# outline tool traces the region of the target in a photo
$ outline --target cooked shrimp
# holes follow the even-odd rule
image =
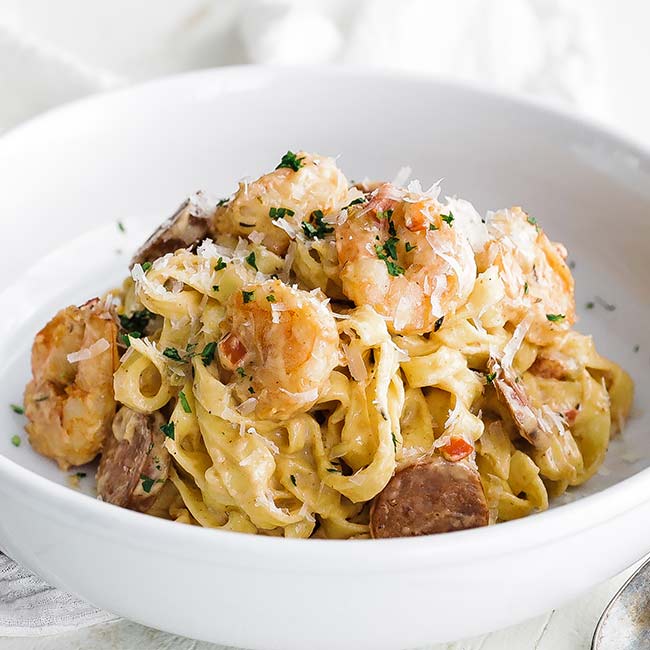
[[[506,296],[504,302],[505,316],[517,325],[528,313],[531,324],[526,337],[534,344],[543,345],[550,343],[557,335],[558,329],[568,329],[575,321],[574,280],[565,261],[567,253],[563,245],[550,242],[534,218],[529,216],[519,207],[503,210],[489,216],[487,221],[488,231],[491,238],[484,250],[476,257],[480,273],[493,264],[498,267],[505,287]]]
[[[112,311],[96,298],[79,307],[71,306],[62,310],[36,335],[32,350],[32,380],[25,389],[25,414],[29,421],[25,427],[31,444],[38,452],[57,461],[62,469],[89,462],[97,455],[110,428],[115,409],[113,390],[113,375],[118,363],[116,344],[117,326]]]
[[[379,313],[387,317],[393,332],[413,334],[432,331],[439,319],[465,303],[474,285],[476,272],[473,250],[466,236],[454,226],[453,215],[443,215],[439,204],[431,195],[410,193],[385,183],[372,193],[367,204],[349,207],[347,220],[335,229],[343,292],[358,305],[369,304]]]
[[[337,327],[331,311],[321,296],[290,287],[276,279],[257,284],[245,286],[243,291],[234,293],[227,306],[226,317],[222,324],[223,336],[218,346],[219,358],[224,367],[233,372],[232,379],[235,393],[242,401],[252,399],[257,417],[283,419],[309,409],[317,399],[318,393],[339,361]]]
[[[237,193],[224,209],[218,212],[214,224],[217,235],[246,237],[255,231],[264,234],[263,245],[275,253],[285,254],[291,238],[283,228],[291,232],[300,232],[302,221],[308,221],[313,212],[320,211],[325,215],[340,211],[348,202],[348,184],[346,178],[337,167],[333,159],[299,152],[291,159],[294,165],[280,167],[251,183],[242,182]]]

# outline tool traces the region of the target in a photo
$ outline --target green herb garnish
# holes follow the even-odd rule
[[[295,212],[289,208],[279,207],[271,207],[269,211],[269,215],[272,220],[276,220],[282,218],[286,216],[294,216]]]
[[[429,230],[431,231],[435,231],[439,229],[435,224],[429,224]]]
[[[486,375],[486,379],[487,383],[492,383],[496,377],[497,376],[497,372],[493,372]]]
[[[254,251],[250,251],[252,252],[245,258],[245,260],[250,266],[256,270],[258,270],[258,268],[256,262],[256,256]]]
[[[153,313],[146,309],[142,309],[133,313],[131,316],[121,315],[119,317],[121,327],[127,332],[130,333],[135,331],[139,332],[144,332],[145,329],[150,320],[154,317]]]
[[[563,320],[567,317],[563,314],[546,314],[546,317],[548,321],[553,322],[558,322]]]
[[[20,415],[24,414],[24,409],[22,406],[15,404],[10,404],[10,407],[13,412]]]
[[[150,493],[152,488],[156,480],[141,473],[140,478],[142,484],[142,488],[145,493]]]
[[[451,210],[450,210],[448,215],[441,215],[441,219],[451,227],[454,220],[454,216]]]
[[[276,302],[276,298],[274,294],[270,294],[266,296],[266,300],[270,303],[274,303]]]
[[[315,224],[314,226],[311,222],[303,221],[301,225],[305,236],[311,239],[322,239],[327,234],[334,232],[334,228],[324,221],[324,213],[320,210],[316,210],[311,213],[310,218]]]
[[[179,395],[179,399],[181,403],[181,405],[185,413],[192,413],[192,411],[186,396],[184,392],[180,390]]]
[[[218,292],[219,292],[220,288],[220,286],[218,285],[213,285],[212,288],[213,291]]]
[[[222,257],[218,257],[217,263],[214,268],[215,271],[219,271],[225,268],[226,268],[227,264],[228,263],[224,262]]]
[[[200,355],[204,366],[208,366],[213,362],[216,346],[216,342],[210,342],[206,344],[206,345]]]
[[[165,435],[167,437],[175,441],[175,424],[172,420],[169,423],[161,425],[160,429]]]
[[[242,290],[242,293],[243,303],[246,304],[254,300],[254,291],[248,291]]]
[[[394,433],[395,432],[391,432],[392,442],[393,442],[395,453],[397,450],[397,439]]]
[[[586,308],[586,309],[590,310],[594,308],[595,304],[594,302],[590,301],[591,302],[587,302],[585,306]]]
[[[146,261],[141,265],[144,272],[146,272],[152,267],[152,263],[148,261]]]
[[[73,475],[75,476],[79,479],[82,479],[86,477],[88,475],[84,472],[77,472]]]
[[[20,436],[16,435],[13,435],[11,438],[11,442],[15,447],[19,447],[21,443],[21,439]]]
[[[434,326],[434,332],[436,332],[440,330],[444,321],[444,315],[435,321]]]
[[[166,357],[172,360],[180,362],[183,361],[177,349],[172,347],[166,347],[162,354]]]
[[[237,373],[242,379],[245,375],[245,371],[243,367],[238,367],[236,370]]]
[[[406,252],[410,252],[410,251],[415,249],[417,247],[409,242],[406,242],[405,244],[405,248]]]
[[[527,280],[524,284],[524,295],[528,295],[529,291],[529,286]]]
[[[304,158],[298,158],[296,154],[289,150],[286,154],[284,154],[279,164],[275,169],[287,168],[297,171],[302,167]]]
[[[291,482],[295,487],[297,484],[297,483],[295,475],[291,474],[290,477]]]
[[[126,231],[126,230],[122,221],[117,221],[117,226],[120,232],[125,233]]]
[[[359,198],[355,199],[348,204],[345,209],[352,207],[352,206],[364,203],[367,199],[364,197],[357,197]]]
[[[329,473],[340,473],[341,470],[336,468],[328,468],[325,470]]]

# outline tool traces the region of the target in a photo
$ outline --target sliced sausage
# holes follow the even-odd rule
[[[166,421],[160,413],[145,415],[123,406],[116,415],[113,421],[113,435],[109,435],[104,445],[97,474],[97,494],[101,500],[123,507],[143,512],[150,508],[168,477],[170,464],[170,454],[164,446],[165,437],[160,428]]]
[[[374,500],[370,515],[370,534],[374,538],[417,536],[471,528],[488,525],[489,511],[478,472],[464,462],[451,462],[435,456],[431,461],[410,466],[396,473],[384,489]]]
[[[181,248],[190,248],[201,242],[210,232],[212,220],[217,210],[217,206],[208,206],[200,192],[197,195],[184,201],[173,215],[162,224],[155,231],[137,251],[131,261],[130,268],[135,265],[154,260],[168,253],[173,252]]]
[[[522,437],[537,448],[546,449],[550,443],[548,430],[538,413],[530,405],[528,396],[522,383],[517,381],[513,372],[504,368],[494,359],[489,359],[488,368],[494,378],[492,382],[498,398],[507,408]]]

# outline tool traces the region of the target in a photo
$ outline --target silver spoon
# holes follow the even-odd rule
[[[648,560],[630,577],[613,598],[602,615],[597,625],[592,642],[592,650],[644,650],[650,648],[650,560]]]

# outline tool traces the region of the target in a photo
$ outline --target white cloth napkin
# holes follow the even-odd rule
[[[0,553],[0,636],[39,636],[65,632],[118,619],[114,615],[90,605],[67,593],[54,588],[48,585],[32,573],[18,565],[6,555]]]

